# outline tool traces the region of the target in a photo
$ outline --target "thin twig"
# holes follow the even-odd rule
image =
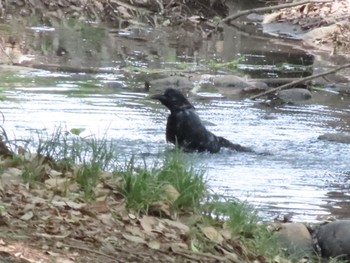
[[[257,8],[245,10],[238,12],[223,19],[222,20],[221,22],[224,23],[229,23],[230,21],[242,16],[251,14],[252,13],[257,13],[270,11],[280,9],[292,7],[296,6],[301,5],[312,3],[327,3],[335,1],[333,0],[306,0],[304,1],[296,2],[266,7]]]
[[[277,91],[288,88],[297,84],[299,84],[316,78],[325,76],[336,72],[343,69],[350,67],[350,63],[348,63],[330,70],[325,72],[313,75],[303,78],[291,82],[283,85],[266,91],[256,95],[255,95],[249,98],[251,99],[255,99],[274,92]]]

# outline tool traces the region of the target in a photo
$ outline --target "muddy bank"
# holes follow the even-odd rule
[[[97,23],[104,22],[119,27],[124,27],[129,25],[142,23],[151,24],[155,26],[161,24],[168,19],[167,23],[178,24],[185,22],[187,20],[184,16],[200,16],[208,18],[215,16],[225,16],[227,13],[227,8],[222,0],[211,1],[207,0],[193,1],[172,1],[168,0],[164,1],[149,0],[145,1],[111,1],[107,0],[85,1],[80,0],[74,1],[67,0],[57,1],[53,1],[39,0],[35,1],[21,0],[16,0],[2,3],[1,11],[2,18],[6,20],[16,18],[34,17],[38,22],[48,25],[54,25],[66,19],[73,19],[93,23]]]

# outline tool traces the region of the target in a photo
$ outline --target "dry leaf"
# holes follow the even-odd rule
[[[146,244],[147,243],[143,238],[136,236],[125,234],[123,232],[122,236],[127,240],[133,242],[142,244]]]
[[[131,220],[135,220],[137,217],[133,214],[129,213],[128,216]]]
[[[210,240],[221,245],[224,240],[224,238],[222,236],[214,227],[210,226],[205,226],[200,228],[204,235]]]
[[[161,243],[157,241],[150,241],[152,242],[148,242],[147,245],[149,248],[155,249],[157,250],[161,248]]]
[[[63,193],[67,190],[69,184],[69,180],[68,180],[65,178],[50,178],[46,180],[45,181],[45,185],[47,189],[57,191]]]
[[[178,221],[175,221],[167,219],[163,219],[162,222],[174,228],[180,229],[184,234],[187,234],[189,231],[190,230],[188,226]]]
[[[61,172],[54,170],[50,170],[49,175],[51,177],[57,177],[62,175],[62,172]]]
[[[125,228],[125,230],[134,236],[136,236],[144,238],[145,236],[144,234],[139,227],[130,225],[127,225]]]
[[[77,203],[72,201],[66,200],[68,201],[53,201],[51,202],[54,206],[62,208],[68,207],[74,209],[79,210],[86,206],[86,204],[81,203]]]
[[[106,202],[104,201],[97,201],[93,203],[87,207],[86,208],[85,210],[88,210],[93,213],[104,213],[109,212],[109,209]]]
[[[24,215],[19,218],[24,221],[28,221],[34,217],[34,215],[32,211],[30,211],[24,214]]]
[[[139,221],[141,226],[144,230],[146,232],[151,232],[153,229],[153,227],[156,223],[156,219],[154,217],[148,216],[143,216]]]
[[[150,213],[161,217],[166,217],[170,218],[171,216],[170,212],[170,208],[169,204],[166,203],[161,201],[158,201],[151,204],[149,210]]]
[[[106,225],[111,227],[115,226],[115,221],[112,215],[113,214],[107,213],[109,214],[101,214],[97,216],[97,217],[103,225]]]
[[[180,195],[180,194],[176,189],[175,187],[169,184],[168,184],[163,187],[164,193],[164,194],[163,198],[160,199],[165,200],[171,202],[169,203],[174,203],[178,198]]]

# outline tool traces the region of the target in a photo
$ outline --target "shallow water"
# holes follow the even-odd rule
[[[262,216],[267,219],[290,212],[296,213],[292,219],[312,221],[331,214],[330,209],[335,207],[338,201],[346,200],[346,195],[334,198],[334,193],[345,193],[350,185],[349,177],[350,165],[348,161],[349,145],[316,140],[323,133],[335,131],[328,123],[339,121],[340,116],[349,114],[349,109],[340,109],[314,104],[299,106],[285,106],[278,110],[262,107],[251,101],[242,101],[226,100],[219,97],[208,99],[204,97],[200,100],[192,100],[203,120],[216,124],[208,126],[210,130],[235,142],[252,147],[260,154],[238,153],[224,150],[218,154],[197,153],[186,153],[196,167],[205,168],[209,182],[215,191],[230,197],[237,197],[257,206]],[[155,161],[165,151],[171,149],[172,145],[166,144],[164,136],[167,110],[156,102],[149,99],[149,93],[99,88],[79,96],[71,96],[79,89],[78,85],[57,83],[55,85],[44,87],[22,87],[16,85],[0,93],[8,99],[3,101],[1,110],[5,117],[5,130],[17,138],[28,138],[35,128],[52,130],[60,125],[70,128],[85,128],[83,135],[95,134],[101,137],[105,135],[116,143],[122,156],[126,159],[133,154]],[[46,77],[50,78],[51,73],[46,72]],[[45,74],[40,70],[39,75]]]
[[[225,150],[217,154],[199,153],[185,153],[197,168],[206,168],[209,183],[216,192],[248,201],[258,207],[261,215],[268,220],[287,213],[294,213],[293,220],[300,221],[315,221],[328,216],[348,217],[348,197],[350,164],[348,157],[350,145],[317,140],[318,136],[325,133],[349,129],[349,97],[342,98],[333,94],[315,94],[316,99],[305,105],[295,106],[285,106],[275,109],[265,107],[256,102],[245,100],[227,99],[216,93],[198,93],[200,99],[191,98],[199,114],[205,122],[216,124],[208,126],[209,130],[234,142],[251,147],[258,153],[237,153]],[[86,129],[80,136],[93,134],[101,137],[105,136],[116,144],[121,157],[127,160],[132,154],[155,161],[165,152],[174,147],[165,142],[165,130],[167,110],[157,102],[149,99],[149,94],[142,90],[143,82],[135,80],[129,81],[130,75],[124,74],[122,68],[114,74],[99,74],[95,75],[81,74],[52,73],[47,71],[1,68],[0,73],[3,87],[0,94],[3,98],[1,111],[5,117],[4,127],[11,138],[27,138],[33,134],[33,130],[44,129],[51,131],[58,127]],[[192,63],[211,59],[213,54],[227,61],[246,53],[253,53],[247,47],[253,43],[250,39],[236,37],[226,39],[216,39],[202,43],[195,56],[192,49],[174,48],[169,39],[157,43],[135,44],[127,59],[133,66],[172,67],[179,61],[188,61]],[[288,48],[281,51],[281,47],[263,38],[265,45],[255,44],[260,49],[253,55],[267,61],[269,57],[275,59],[277,50],[281,54],[279,59],[283,60]],[[94,66],[114,67],[125,62],[116,59],[117,54],[109,59],[100,54],[101,64],[97,63],[97,56],[90,58]],[[155,46],[159,48],[158,57],[145,59],[145,50]],[[255,72],[263,71],[263,77],[282,73],[277,71],[270,72],[268,66],[254,67]],[[43,34],[47,41],[51,34],[61,36],[58,31],[46,30]],[[294,59],[301,56],[295,49],[287,59]],[[310,60],[310,55],[305,52],[301,54]],[[321,103],[323,96],[328,96],[325,103]],[[80,57],[85,64],[87,57]],[[242,62],[241,68],[248,69]],[[35,43],[41,43],[38,37]],[[223,50],[217,48],[222,44]],[[104,55],[108,52],[102,48]]]

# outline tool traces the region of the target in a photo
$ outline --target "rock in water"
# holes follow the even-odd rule
[[[300,223],[283,223],[280,229],[277,234],[278,240],[282,247],[286,248],[289,254],[312,254],[313,250],[313,245],[312,238],[307,228],[304,224]]]
[[[320,226],[316,233],[316,237],[319,247],[321,251],[321,255],[328,258],[330,257],[335,258],[335,257],[339,258],[340,257],[349,260],[350,258],[350,220],[341,220],[339,221],[333,222]]]

